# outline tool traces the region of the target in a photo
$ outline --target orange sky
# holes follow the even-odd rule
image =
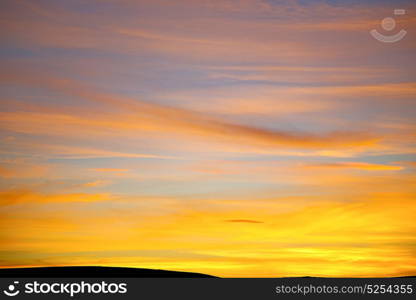
[[[415,18],[411,13],[416,7],[411,1],[340,1],[206,0],[98,1],[4,1],[0,4],[1,36],[0,67],[0,267],[82,265],[122,266],[199,272],[226,277],[326,276],[350,277],[403,276],[416,274],[416,172],[416,116]],[[372,38],[369,31],[375,28],[386,35],[379,22],[396,8],[406,9],[407,15],[395,16],[398,27],[408,30],[407,37],[396,43],[382,43]]]

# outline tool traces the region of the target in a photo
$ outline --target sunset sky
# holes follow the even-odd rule
[[[200,272],[225,277],[327,276],[340,277],[376,277],[416,275],[416,5],[415,1],[301,0],[218,0],[22,1],[0,1],[0,267],[87,265],[120,266]],[[373,28],[388,36],[404,29],[408,34],[397,43],[381,43],[369,34]],[[397,27],[389,33],[379,25],[384,17],[394,17]],[[393,9],[406,9],[406,15],[394,16]]]

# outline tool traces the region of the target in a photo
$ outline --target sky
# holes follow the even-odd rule
[[[199,272],[224,277],[324,276],[336,277],[377,277],[416,275],[416,37],[415,1],[188,0],[14,1],[0,2],[0,267],[91,265],[136,267]],[[387,36],[406,29],[406,37],[395,43],[383,43],[369,35],[372,28]],[[390,32],[381,27],[384,17],[394,17],[397,26]],[[394,9],[406,9],[405,15],[393,15]]]

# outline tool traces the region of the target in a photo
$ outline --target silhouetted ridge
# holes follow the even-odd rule
[[[114,267],[82,266],[72,266],[70,267],[45,267],[23,268],[14,268],[0,269],[0,277],[16,278],[20,277],[55,278],[69,278],[73,277],[80,278],[91,278],[95,277],[106,278],[114,277],[135,278],[214,278],[214,276],[199,273],[172,271],[153,269],[136,268]]]

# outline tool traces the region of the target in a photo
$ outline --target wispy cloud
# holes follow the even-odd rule
[[[263,223],[263,222],[255,220],[245,219],[233,219],[229,220],[226,220],[226,222],[237,223],[245,223],[258,224]]]
[[[95,134],[124,134],[129,131],[136,134],[142,131],[159,131],[186,134],[206,137],[228,142],[243,144],[262,145],[272,147],[304,148],[308,149],[325,148],[341,148],[359,146],[370,146],[375,144],[380,138],[366,132],[360,132],[338,131],[325,134],[316,134],[266,129],[234,123],[187,110],[164,106],[115,95],[99,93],[69,80],[50,79],[52,84],[44,87],[58,88],[59,92],[65,92],[92,101],[107,105],[117,110],[127,111],[130,113],[117,114],[104,118],[97,116],[81,117],[63,113],[47,114],[40,112],[3,112],[1,118],[4,128],[9,130],[26,133],[63,135],[84,132],[89,129]],[[57,126],[52,128],[48,125],[54,122]],[[38,84],[42,85],[47,83],[39,80]],[[114,130],[103,130],[105,126]]]
[[[326,163],[305,165],[305,168],[311,168],[318,169],[322,168],[347,169],[355,169],[371,171],[397,171],[402,170],[405,168],[403,166],[397,165],[393,165],[375,164],[360,162],[340,162],[336,163]]]
[[[380,21],[393,13],[394,3],[380,5],[372,1],[265,1],[261,0],[175,1],[89,1],[88,6],[65,2],[21,0],[1,2],[0,19],[3,49],[0,54],[0,178],[1,266],[112,265],[185,270],[234,277],[318,276],[365,277],[415,275],[415,189],[415,104],[416,90],[414,61],[416,20],[410,13],[416,6],[410,1],[401,1],[408,14],[395,17],[397,30],[404,29],[409,32],[400,43],[386,45],[374,40],[368,31],[381,28]]]
[[[30,190],[24,189],[12,189],[10,190],[2,190],[0,194],[1,206],[4,206],[22,203],[30,204],[37,203],[45,204],[48,203],[83,202],[87,202],[104,201],[109,200],[109,194],[92,194],[82,193],[60,194],[45,194]]]
[[[129,170],[130,169],[126,169],[110,168],[96,168],[91,170],[94,170],[92,171],[101,172],[118,172],[116,173],[123,172],[128,172]]]

